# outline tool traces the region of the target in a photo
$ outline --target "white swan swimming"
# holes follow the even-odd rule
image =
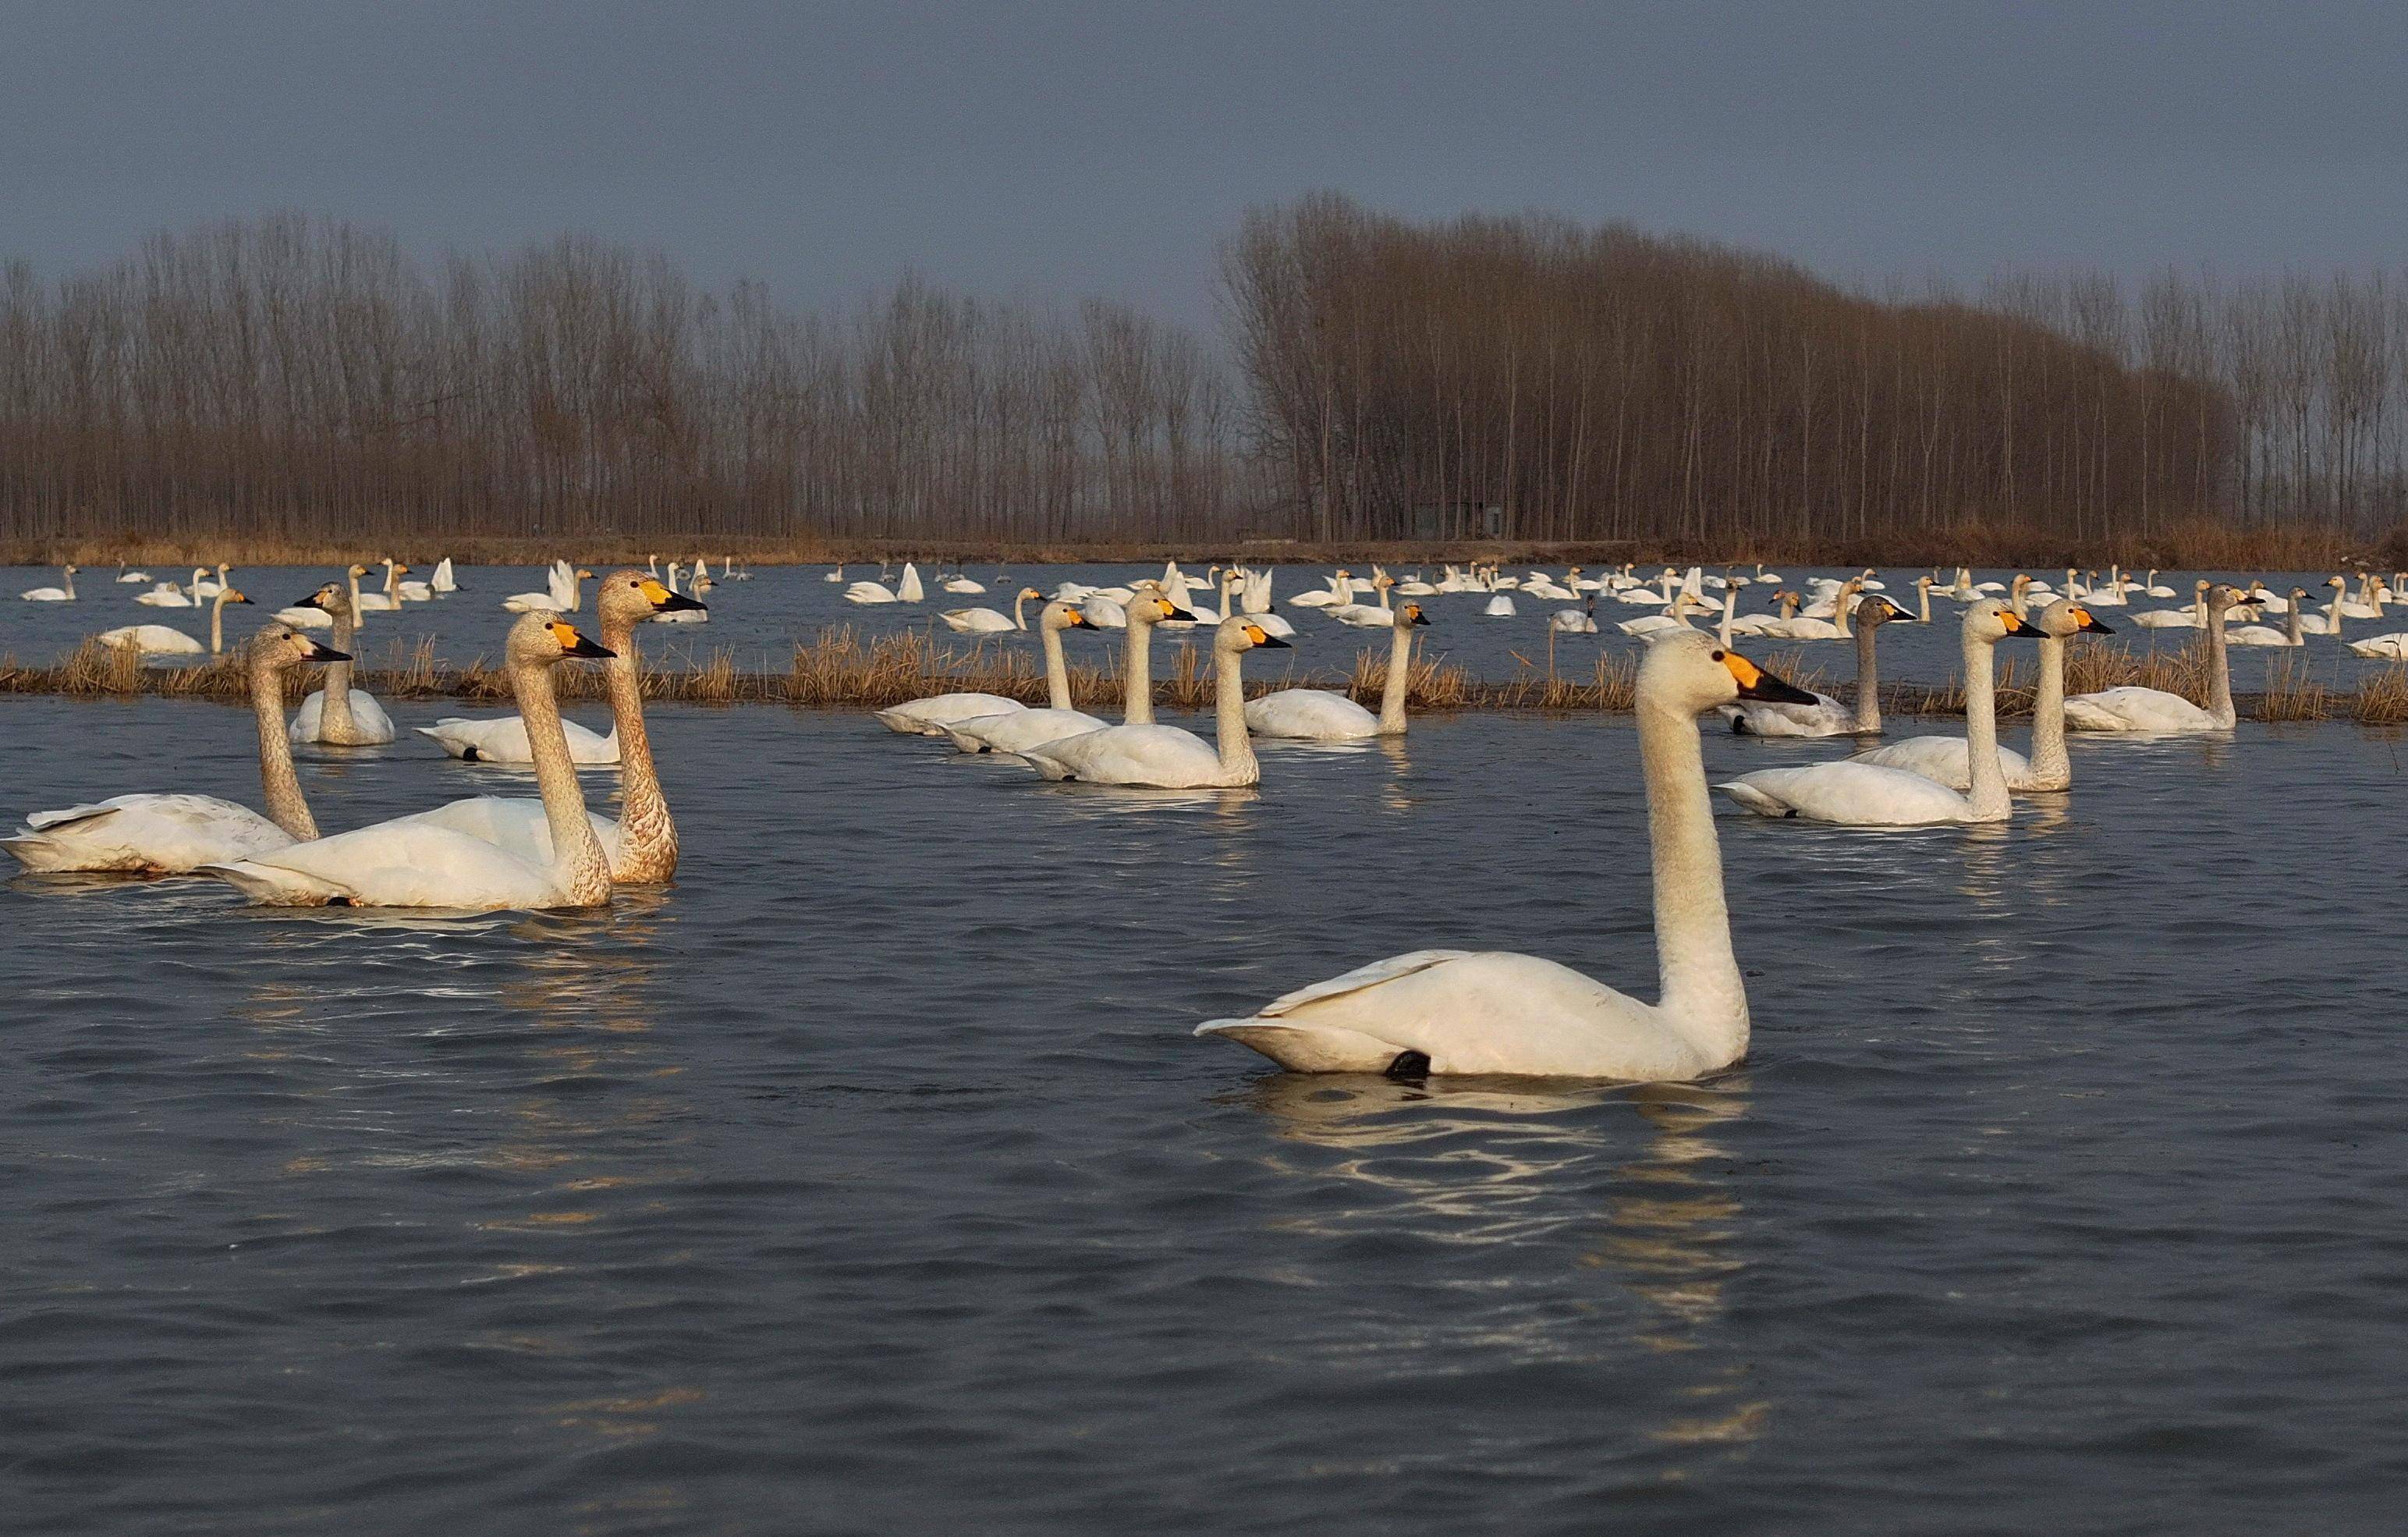
[[[614,720],[609,741],[621,763],[621,814],[615,821],[588,812],[587,818],[606,851],[613,883],[659,883],[674,876],[680,855],[678,836],[650,749],[643,710],[638,625],[701,606],[694,598],[672,591],[649,572],[628,568],[611,573],[597,583],[595,611],[605,650],[604,675]],[[522,797],[479,797],[453,802],[411,818],[469,833],[535,864],[547,865],[553,856],[550,813],[543,800]],[[523,717],[513,717],[521,740],[529,740]]]
[[[142,625],[117,627],[101,632],[94,638],[105,646],[134,649],[146,655],[201,654],[205,649],[196,639],[165,625]],[[210,640],[206,652],[216,655],[223,652],[223,609],[228,602],[249,604],[252,601],[231,586],[226,586],[211,600]]]
[[[896,596],[898,601],[915,603],[923,601],[924,596],[924,587],[914,563],[907,561],[896,589]]]
[[[1042,595],[1033,587],[1025,587],[1015,596],[1012,614],[1007,615],[992,608],[975,607],[939,611],[938,618],[956,633],[993,634],[1026,630],[1025,605],[1026,601],[1040,598]]]
[[[546,570],[547,590],[543,592],[524,592],[506,596],[501,605],[506,610],[516,612],[576,612],[581,605],[581,582],[593,579],[594,573],[589,569],[556,559]]]
[[[435,594],[443,595],[462,590],[456,581],[452,557],[445,556],[438,561],[429,583]]]
[[[858,605],[887,605],[900,601],[896,594],[877,582],[858,581],[850,584],[842,596],[845,601]]]
[[[21,600],[38,602],[61,602],[77,600],[73,579],[81,568],[70,563],[63,567],[63,586],[43,586],[21,592]]]
[[[1677,630],[1652,642],[1639,672],[1636,714],[1651,847],[1661,1001],[1650,1006],[1548,959],[1519,954],[1426,950],[1392,957],[1285,995],[1246,1017],[1208,1021],[1195,1033],[1238,1041],[1292,1071],[1380,1073],[1400,1076],[1484,1074],[1664,1081],[1694,1079],[1740,1061],[1749,1047],[1750,1021],[1742,974],[1735,955],[1697,720],[1699,711],[1742,700],[1802,703],[1809,697],[1700,633]]]
[[[2241,595],[2228,584],[2214,583],[2201,595],[2205,637],[2209,651],[2210,706],[2204,709],[2172,692],[2136,685],[2127,685],[2066,698],[2064,706],[2068,725],[2076,730],[2128,734],[2186,734],[2232,729],[2238,720],[2231,694],[2224,619],[2226,613]]]
[[[971,720],[1027,709],[1021,701],[982,692],[965,692],[923,697],[876,711],[875,718],[896,733],[943,737],[953,726]],[[1141,598],[1133,598],[1128,610],[1140,616],[1127,648],[1134,664],[1133,678],[1146,681],[1152,626],[1162,618],[1185,617],[1186,611],[1150,589]],[[1143,710],[1142,719],[1151,720],[1151,690],[1131,682],[1131,702]]]
[[[325,583],[296,606],[331,611],[333,649],[345,654],[346,660],[328,666],[324,685],[303,699],[289,729],[292,741],[347,746],[382,745],[395,740],[395,728],[388,714],[367,691],[352,687],[353,662],[350,661],[359,618],[353,606],[359,596],[354,574],[348,593],[335,582]],[[355,574],[363,569],[355,565],[350,569]]]
[[[1742,807],[1762,815],[1857,826],[1898,826],[2004,821],[2013,813],[1996,740],[1993,645],[2009,635],[2035,637],[2039,631],[2002,604],[1985,600],[1967,609],[1961,632],[1966,681],[1968,736],[1972,771],[1971,794],[1962,794],[1907,769],[1852,760],[1756,770],[1715,786]]]
[[[1244,704],[1244,723],[1253,734],[1265,737],[1328,741],[1354,740],[1386,735],[1403,735],[1407,729],[1406,703],[1410,683],[1412,628],[1430,625],[1418,602],[1408,602],[1396,610],[1391,620],[1392,637],[1380,712],[1376,715],[1342,694],[1326,690],[1300,688],[1273,691]]]
[[[1048,686],[1048,705],[970,718],[955,725],[947,733],[957,749],[966,753],[992,752],[1011,754],[1068,736],[1104,728],[1110,723],[1074,708],[1061,632],[1072,628],[1096,628],[1076,606],[1054,599],[1042,607],[1038,624]],[[1140,642],[1147,625],[1142,623],[1125,627],[1125,691],[1132,708],[1143,711],[1140,718],[1150,717],[1151,691]]]
[[[609,860],[584,810],[581,788],[562,740],[551,668],[568,657],[605,657],[609,653],[556,615],[528,613],[511,626],[505,654],[512,684],[536,749],[535,766],[555,855],[541,864],[453,827],[408,817],[235,860],[200,867],[262,902],[282,905],[340,905],[468,910],[583,908],[608,905],[612,886]]]
[[[298,783],[282,716],[282,674],[305,663],[343,661],[342,655],[282,626],[270,625],[254,636],[246,649],[267,817],[221,797],[184,794],[134,794],[56,811],[31,813],[20,832],[0,841],[28,870],[182,873],[211,864],[268,853],[318,835]]]
[[[1182,729],[1152,724],[1125,724],[1063,739],[1025,751],[1023,758],[1046,779],[1123,786],[1183,789],[1244,787],[1259,782],[1259,766],[1247,734],[1240,658],[1249,649],[1288,647],[1245,615],[1227,618],[1215,631],[1216,744]]]
[[[398,577],[410,568],[387,556],[381,562],[386,570],[385,583],[380,591],[363,593],[357,587],[357,576],[365,573],[364,567],[356,570],[351,580],[353,608],[360,611],[396,611],[403,606],[398,590]]]
[[[143,606],[173,608],[187,608],[199,606],[197,598],[190,595],[185,588],[167,582],[157,583],[150,591],[136,596],[133,601]],[[193,586],[197,587],[204,574],[203,568],[195,567],[190,576]]]
[[[2071,764],[2065,744],[2064,693],[2066,641],[2076,633],[2114,634],[2113,629],[2074,601],[2058,597],[2038,612],[2024,617],[2040,639],[2040,680],[2035,692],[2031,754],[2028,758],[2002,747],[1996,751],[2010,791],[2057,791],[2071,787]],[[1971,790],[1969,738],[1931,736],[1913,738],[1856,754],[1850,761],[1906,769],[1960,792]]]
[[[1722,707],[1717,711],[1735,733],[1765,737],[1807,738],[1844,735],[1878,735],[1882,730],[1876,655],[1876,632],[1882,625],[1902,618],[1902,610],[1885,597],[1875,596],[1859,601],[1851,617],[1856,630],[1857,677],[1855,701],[1848,705],[1828,696],[1812,694],[1813,703],[1802,705],[1750,701]],[[1723,645],[1728,647],[1735,624],[1727,609]]]

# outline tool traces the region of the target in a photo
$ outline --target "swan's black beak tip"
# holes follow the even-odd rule
[[[2086,619],[2081,629],[2084,633],[2113,634],[2116,632],[2111,627],[2093,617]]]
[[[1263,639],[1253,644],[1258,649],[1294,649],[1289,641],[1276,636],[1266,634]]]
[[[1740,688],[1739,697],[1743,699],[1760,702],[1812,705],[1817,702],[1816,697],[1770,673],[1759,670],[1755,680]]]
[[[1410,623],[1414,626],[1428,626],[1432,622],[1424,614],[1417,613],[1412,616]]]
[[[706,605],[681,593],[671,592],[667,595],[665,600],[654,603],[655,612],[691,611],[708,611]]]
[[[1195,623],[1197,616],[1190,610],[1181,608],[1174,607],[1168,618],[1173,621]]]
[[[313,648],[310,654],[310,660],[322,663],[337,663],[353,661],[352,654],[313,642]]]
[[[564,648],[564,655],[590,658],[613,658],[617,654],[580,633],[572,645]]]

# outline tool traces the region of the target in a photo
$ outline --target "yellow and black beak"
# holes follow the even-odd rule
[[[1249,626],[1245,631],[1251,646],[1259,649],[1293,649],[1290,642],[1256,626]]]
[[[310,648],[307,660],[322,663],[333,663],[349,662],[354,659],[351,654],[332,648],[303,636]]]
[[[1086,617],[1082,610],[1076,607],[1066,607],[1064,610],[1068,621],[1068,627],[1076,627],[1097,628],[1096,625]]]
[[[227,595],[229,602],[247,605],[251,604],[252,600],[246,596],[237,591]]]
[[[333,611],[329,606],[331,594],[322,588],[290,606],[297,608],[308,608],[327,612]]]
[[[2010,610],[2000,610],[2000,617],[2005,635],[2031,639],[2041,638],[2041,632],[2036,625],[2016,616]]]
[[[2077,633],[2113,634],[2116,632],[2099,620],[2087,609],[2077,609],[2074,613],[2079,622]]]
[[[1184,608],[1166,600],[1165,605],[1168,610],[1163,618],[1173,621],[1196,622],[1197,615]]]
[[[1714,654],[1738,683],[1740,699],[1772,703],[1813,704],[1818,702],[1815,696],[1799,688],[1764,670],[1735,652],[1717,651]]]
[[[549,627],[558,642],[565,656],[597,658],[610,658],[617,654],[576,630],[571,625],[563,622],[552,624]]]
[[[1426,626],[1431,623],[1418,605],[1413,605],[1408,610],[1410,617],[1409,622],[1411,625]]]
[[[652,604],[655,613],[686,610],[708,611],[707,606],[683,595],[672,591],[658,580],[647,578],[638,582],[638,590]]]

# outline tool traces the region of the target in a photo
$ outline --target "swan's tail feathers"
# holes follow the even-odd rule
[[[949,729],[946,734],[958,751],[967,754],[978,754],[989,751],[988,743],[956,729]]]
[[[1072,780],[1076,775],[1072,767],[1038,751],[1027,751],[1021,754],[1021,757],[1047,780],[1060,782]]]
[[[875,717],[879,722],[898,734],[914,735],[935,734],[928,723],[899,710],[875,711]]]
[[[1772,817],[1787,817],[1792,810],[1784,803],[1766,794],[1743,779],[1716,784],[1712,787],[1723,793],[1738,805],[1758,814]]]
[[[1386,1071],[1399,1057],[1401,1047],[1341,1027],[1258,1017],[1209,1021],[1196,1028],[1195,1035],[1225,1037],[1254,1049],[1291,1071],[1330,1073],[1378,1073]]]
[[[350,900],[350,895],[321,879],[281,868],[247,860],[229,864],[204,864],[194,871],[226,881],[256,901],[264,904],[286,906],[317,906]]]
[[[28,813],[23,817],[27,831],[37,832],[90,821],[114,814],[123,808],[104,804],[87,804],[53,811],[39,811]]]

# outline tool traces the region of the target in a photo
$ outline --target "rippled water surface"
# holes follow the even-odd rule
[[[1222,1531],[2386,1530],[2408,1465],[2408,1075],[2400,912],[2402,743],[2342,725],[2150,745],[2077,740],[2075,793],[2020,803],[2012,826],[1865,835],[1725,815],[1719,824],[1758,1031],[1742,1069],[1682,1088],[1295,1079],[1189,1027],[1363,960],[1432,942],[1533,950],[1653,995],[1643,816],[1627,720],[1433,718],[1386,748],[1268,751],[1260,795],[1165,797],[1049,784],[836,714],[669,710],[656,723],[688,857],[678,885],[595,915],[432,920],[251,910],[213,883],[7,882],[8,983],[0,1002],[0,1150],[10,1240],[0,1251],[0,1444],[14,1531]],[[0,771],[12,811],[143,787],[257,796],[247,713],[207,704],[0,699]],[[410,743],[303,762],[321,822],[340,828],[496,783]],[[1832,748],[1707,736],[1713,769],[1813,759]]]

